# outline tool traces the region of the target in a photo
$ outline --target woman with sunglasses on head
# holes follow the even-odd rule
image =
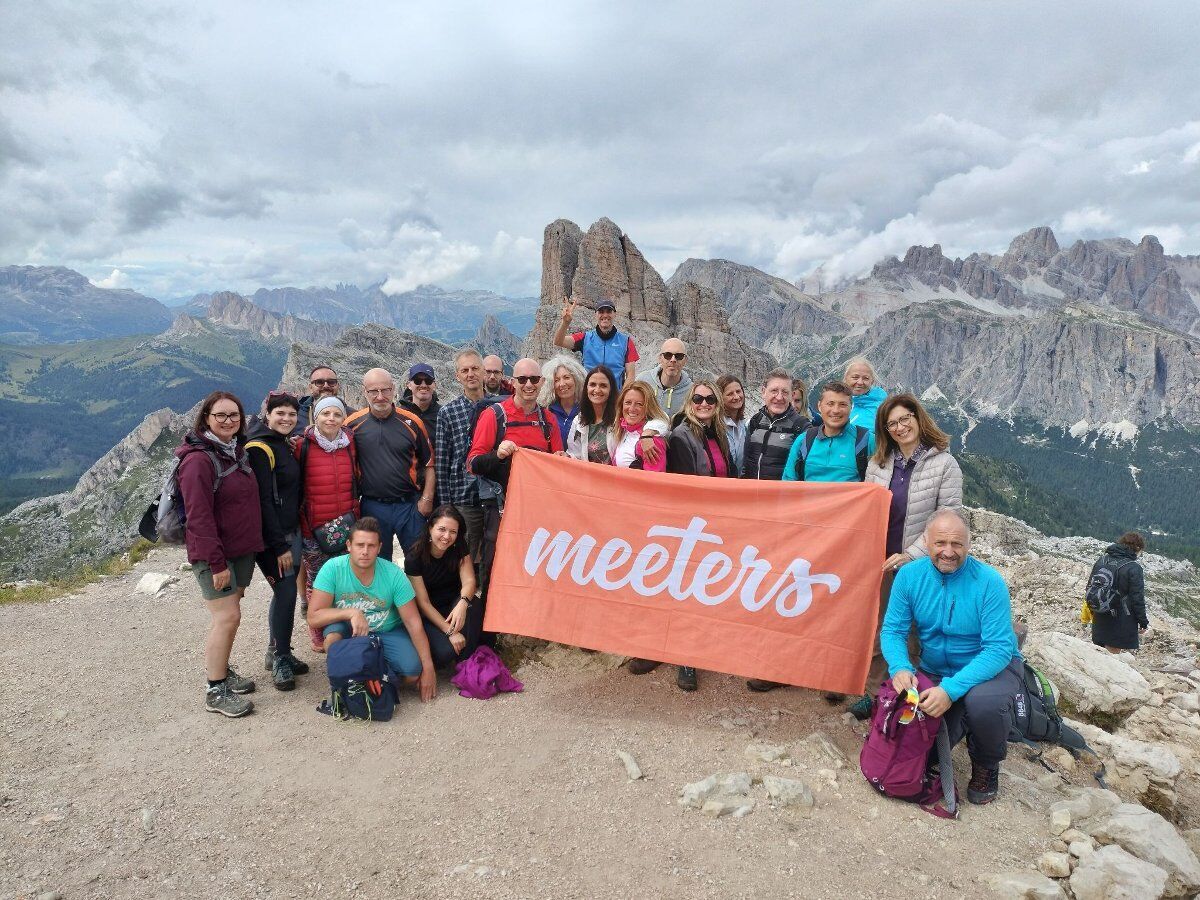
[[[466,538],[466,520],[452,504],[444,504],[432,511],[421,536],[404,554],[404,570],[413,587],[416,601],[422,614],[435,667],[444,668],[469,657],[475,650],[480,634],[481,617],[472,614],[476,585],[475,572]]]
[[[875,419],[876,449],[868,463],[865,481],[887,487],[891,493],[882,580],[880,590],[879,623],[881,627],[895,574],[904,564],[927,555],[925,528],[934,513],[947,507],[962,508],[962,474],[958,463],[949,452],[950,438],[935,423],[918,399],[910,393],[899,393],[886,398],[879,405]],[[870,697],[865,695],[853,704],[850,711],[860,719],[868,718],[871,712]],[[884,673],[874,664],[867,685],[878,683]],[[875,664],[881,663],[876,629]]]
[[[254,704],[240,696],[255,691],[254,682],[237,674],[228,663],[241,618],[241,600],[252,577],[256,555],[264,548],[257,479],[245,458],[245,411],[236,396],[226,391],[214,391],[202,402],[194,424],[175,453],[179,461],[176,477],[187,518],[185,539],[188,559],[210,612],[210,626],[204,653],[207,677],[206,710],[234,718],[251,713]]]
[[[644,381],[626,382],[617,399],[617,418],[609,432],[609,455],[612,464],[619,467],[661,472],[665,470],[665,436],[669,430],[667,416],[658,403],[653,388]]]
[[[315,537],[314,530],[348,513],[357,518],[360,512],[356,475],[356,450],[353,433],[342,427],[346,417],[346,409],[339,397],[325,396],[313,405],[314,425],[306,429],[295,451],[302,472],[303,498],[300,508],[303,560],[307,573],[306,596],[310,599],[313,582],[324,563],[333,557],[322,550]],[[324,638],[320,629],[309,626],[310,642],[314,652],[324,652]]]
[[[745,395],[743,383],[735,375],[727,374],[717,379],[716,385],[720,392],[722,410],[722,421],[725,427],[728,446],[733,467],[732,477],[741,477],[748,424],[745,408]]]
[[[584,396],[580,404],[579,413],[571,424],[565,446],[567,455],[580,460],[607,465],[611,463],[609,440],[617,415],[617,389],[615,375],[607,366],[600,364],[587,373],[584,384]]]
[[[265,401],[265,417],[250,433],[246,447],[247,457],[258,483],[264,550],[257,557],[258,567],[273,589],[268,615],[269,640],[265,663],[276,689],[286,691],[295,688],[295,676],[308,673],[309,667],[292,654],[291,640],[294,628],[297,593],[297,576],[302,556],[302,538],[299,521],[302,490],[301,470],[288,439],[293,433],[299,413],[299,400],[289,393],[272,391]]]
[[[554,413],[560,432],[560,437],[565,448],[571,427],[579,412],[583,396],[586,373],[577,359],[563,355],[554,356],[542,366],[542,379],[538,397],[538,404]]]

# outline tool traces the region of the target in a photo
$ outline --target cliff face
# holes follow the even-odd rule
[[[542,360],[558,352],[551,340],[560,320],[563,297],[568,296],[579,304],[572,331],[585,330],[596,325],[592,310],[601,298],[615,303],[617,327],[632,335],[642,358],[637,371],[654,369],[662,340],[676,336],[689,345],[688,369],[694,377],[732,373],[755,385],[775,362],[771,356],[734,335],[722,304],[710,287],[682,280],[669,287],[632,242],[613,222],[603,217],[583,233],[575,223],[560,219],[547,226],[544,233],[541,301],[523,353]]]
[[[509,368],[521,357],[521,341],[493,316],[487,315],[471,343],[485,356],[493,354],[499,356]]]
[[[300,341],[310,343],[331,344],[346,328],[342,325],[297,318],[289,314],[282,315],[263,309],[240,295],[232,292],[218,292],[209,299],[207,318],[209,322],[239,330],[248,331],[268,340],[277,339],[290,342]]]
[[[846,359],[861,354],[872,360],[889,390],[903,387],[919,394],[934,385],[952,401],[973,403],[980,409],[1001,416],[1019,412],[1047,424],[1070,426],[1083,420],[1093,424],[1129,422],[1139,426],[1163,418],[1177,425],[1200,426],[1200,340],[1144,323],[1129,315],[1114,314],[1093,307],[1069,306],[1034,318],[993,316],[959,303],[915,305],[880,316],[864,333],[847,339],[820,361],[828,371],[838,371]]]

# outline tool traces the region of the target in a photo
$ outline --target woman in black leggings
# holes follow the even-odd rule
[[[432,511],[420,538],[405,552],[404,569],[412,584],[436,667],[442,669],[473,654],[480,636],[475,600],[476,578],[466,538],[466,522],[454,505],[445,504]]]

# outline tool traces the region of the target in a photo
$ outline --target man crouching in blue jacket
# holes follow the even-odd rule
[[[1012,623],[1009,591],[999,571],[969,555],[971,532],[955,510],[945,508],[932,516],[924,532],[929,555],[904,566],[896,576],[881,633],[881,646],[897,693],[917,687],[915,672],[918,668],[937,685],[920,693],[919,709],[931,716],[944,716],[952,747],[966,735],[972,767],[967,799],[974,804],[990,803],[998,794],[999,763],[1006,757],[1008,736],[1013,717],[1014,696],[1021,690],[1022,664]],[[906,641],[914,623],[920,640],[921,656],[917,667],[910,660]]]

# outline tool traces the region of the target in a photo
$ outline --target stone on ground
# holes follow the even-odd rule
[[[1027,655],[1058,687],[1065,701],[1083,715],[1102,714],[1121,717],[1129,714],[1151,699],[1152,693],[1148,682],[1136,669],[1095,645],[1059,632],[1049,632],[1032,636],[1027,647]]]
[[[806,810],[811,810],[814,805],[814,799],[810,789],[805,783],[799,780],[769,775],[765,775],[763,779],[763,785],[770,799],[779,806],[786,807],[796,807]]]
[[[1168,880],[1168,872],[1157,866],[1139,859],[1118,846],[1110,845],[1082,858],[1072,874],[1069,883],[1076,900],[1157,900],[1162,897]]]
[[[1136,804],[1122,804],[1114,809],[1093,831],[1093,835],[1103,843],[1116,844],[1140,859],[1154,864],[1168,873],[1166,896],[1189,896],[1200,889],[1200,862],[1185,840],[1168,821],[1161,816]]]
[[[154,595],[167,586],[178,581],[176,576],[163,573],[153,572],[147,572],[141,578],[135,588],[135,592],[145,594]]]
[[[1038,870],[1044,875],[1051,878],[1064,878],[1070,876],[1070,857],[1068,853],[1048,851],[1042,854],[1038,861]]]
[[[638,764],[632,755],[625,751],[618,750],[616,754],[624,766],[630,780],[638,780],[643,778],[643,774]]]
[[[1025,871],[1013,871],[981,876],[978,881],[988,888],[993,896],[1002,900],[1062,900],[1066,896],[1058,883],[1037,872]]]
[[[720,796],[706,800],[701,808],[702,813],[716,818],[721,816],[730,815],[735,818],[742,818],[754,810],[756,803],[754,799],[743,797]]]

